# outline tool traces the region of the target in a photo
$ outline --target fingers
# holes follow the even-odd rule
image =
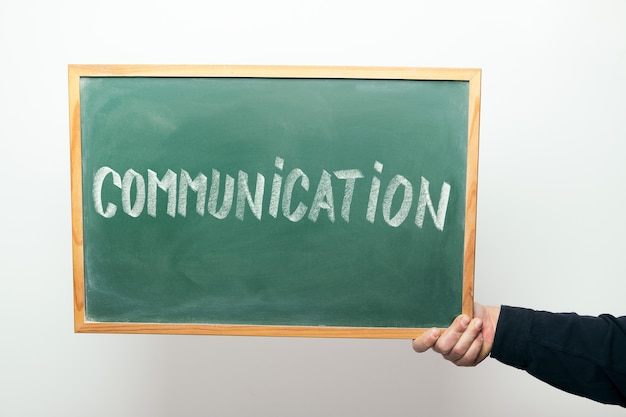
[[[480,362],[484,357],[484,340],[481,332],[483,327],[483,321],[479,318],[470,319],[467,315],[460,315],[454,321],[443,333],[438,329],[434,328],[429,330],[413,341],[413,349],[417,352],[424,352],[430,349],[440,354],[446,359],[454,363],[459,366],[473,366]]]
[[[416,352],[423,352],[429,349],[441,354],[444,358],[459,366],[475,366],[484,360],[491,352],[500,311],[500,307],[489,307],[474,303],[474,310],[475,318],[471,319],[466,315],[459,315],[447,330],[433,329],[429,330],[413,341],[413,347]]]
[[[474,366],[478,364],[483,358],[482,354],[484,343],[483,336],[479,333],[477,337],[473,340],[467,350],[459,357],[454,357],[453,363],[458,366]]]
[[[414,350],[419,353],[425,352],[433,347],[439,338],[441,333],[439,329],[433,328],[424,333],[413,341],[412,345]]]
[[[443,334],[440,341],[445,341],[446,343],[442,343],[442,348],[441,353],[444,358],[460,366],[467,366],[474,363],[478,357],[482,349],[483,341],[481,333],[483,323],[481,319],[476,318],[472,320],[462,318],[459,322],[460,327],[456,328],[456,332],[449,335]],[[458,333],[462,327],[463,331]]]
[[[463,336],[470,322],[470,318],[466,315],[459,315],[453,322],[443,333],[433,348],[433,350],[443,355],[448,360],[447,356],[451,354]]]
[[[462,315],[457,317],[451,325],[441,334],[441,330],[434,328],[429,330],[413,341],[413,346],[414,350],[420,353],[430,349],[445,356],[450,353],[465,331],[470,321],[469,317],[465,315]]]

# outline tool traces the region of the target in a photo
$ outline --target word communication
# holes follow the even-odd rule
[[[312,182],[311,177],[300,168],[294,168],[284,175],[284,160],[277,156],[274,163],[275,171],[270,184],[266,180],[265,175],[257,172],[254,187],[250,186],[250,174],[240,169],[236,177],[226,174],[222,184],[222,172],[213,168],[210,178],[200,171],[194,178],[184,168],[177,173],[169,169],[161,176],[149,168],[144,176],[130,167],[122,174],[107,166],[100,167],[95,173],[93,179],[92,195],[95,211],[104,218],[112,218],[119,214],[119,205],[125,215],[135,218],[145,215],[157,218],[157,201],[164,191],[167,197],[165,214],[171,217],[188,215],[191,192],[195,194],[195,214],[201,216],[209,215],[220,220],[232,215],[243,222],[248,210],[259,221],[265,213],[275,219],[281,216],[295,223],[302,221],[318,222],[320,215],[325,215],[332,224],[337,220],[337,210],[342,220],[349,223],[355,212],[362,214],[366,221],[373,224],[379,215],[388,226],[397,227],[409,221],[419,228],[423,227],[427,211],[437,230],[443,231],[451,192],[451,185],[444,181],[439,189],[437,206],[433,203],[429,181],[421,175],[415,187],[412,181],[402,175],[394,175],[387,184],[382,184],[377,174],[382,174],[384,165],[376,160],[373,167],[375,173],[366,187],[357,187],[366,177],[361,169],[322,170],[316,186]],[[355,191],[367,189],[367,206],[355,211],[353,204]],[[114,199],[105,197],[104,188],[120,193]],[[308,198],[293,198],[296,190]],[[269,189],[269,198],[265,198],[267,189]]]

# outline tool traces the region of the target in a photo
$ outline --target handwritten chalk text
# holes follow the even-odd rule
[[[202,217],[207,213],[217,219],[224,219],[232,213],[242,222],[248,210],[258,221],[263,217],[265,201],[268,215],[274,218],[281,216],[295,223],[307,219],[312,222],[317,222],[320,215],[325,215],[330,222],[335,222],[337,209],[342,220],[349,223],[353,210],[352,205],[358,182],[366,177],[360,169],[348,169],[329,172],[323,169],[315,187],[310,178],[301,168],[295,168],[283,176],[284,160],[276,156],[274,173],[271,183],[267,184],[264,174],[257,173],[252,186],[250,175],[241,169],[235,178],[226,173],[221,191],[222,173],[213,168],[210,179],[200,171],[194,178],[182,168],[178,174],[169,169],[161,177],[149,168],[145,176],[130,168],[122,174],[106,166],[99,168],[94,175],[92,193],[95,211],[104,218],[113,218],[118,212],[118,205],[103,198],[103,188],[120,189],[121,210],[127,215],[136,218],[145,212],[148,216],[157,217],[157,200],[160,189],[167,194],[166,215],[187,217],[190,191],[195,193],[195,212]],[[418,189],[414,190],[413,182],[401,175],[393,176],[383,189],[380,179],[374,174],[369,185],[367,207],[360,211],[368,222],[374,223],[380,207],[380,214],[385,223],[392,227],[400,227],[411,215],[411,220],[417,227],[422,228],[428,211],[437,229],[443,232],[451,187],[446,181],[441,184],[437,207],[433,203],[429,181],[421,175]],[[294,201],[294,189],[302,190],[312,198],[305,201]],[[383,163],[376,161],[373,168],[376,173],[382,174]],[[269,186],[269,201],[265,198],[266,186]]]

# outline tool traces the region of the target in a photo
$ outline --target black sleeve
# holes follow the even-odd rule
[[[552,313],[506,306],[502,306],[497,326],[491,356],[503,363],[523,370],[543,381],[564,391],[589,398],[602,403],[617,404],[626,407],[626,317],[617,318],[609,315],[602,315],[598,317],[580,316],[573,313]]]

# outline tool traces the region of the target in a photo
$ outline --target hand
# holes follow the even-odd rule
[[[434,328],[425,332],[419,337],[413,341],[413,347],[416,352],[424,352],[430,349],[440,354],[446,359],[458,366],[476,366],[490,354],[494,339],[498,319],[501,307],[490,307],[474,303],[474,318],[470,320],[467,315],[459,315],[449,327],[442,333],[440,329]]]

